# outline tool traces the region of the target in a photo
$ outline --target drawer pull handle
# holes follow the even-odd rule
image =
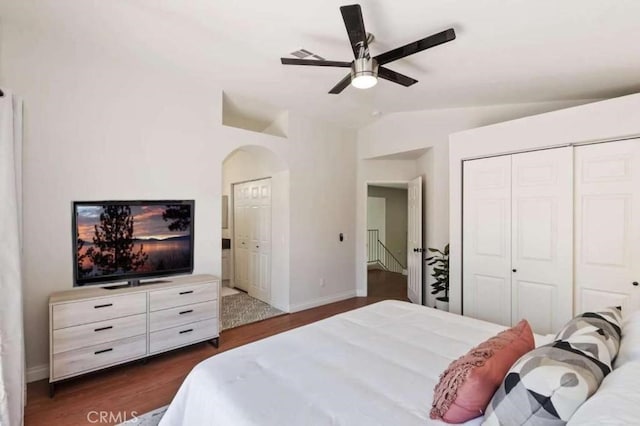
[[[104,326],[106,327],[102,327],[94,329],[94,332],[104,331],[105,330],[111,329],[114,327],[112,326]]]
[[[97,309],[107,307],[113,306],[113,303],[107,303],[109,304],[95,305],[94,308]]]
[[[189,294],[193,293],[193,290],[188,290],[190,291],[184,291],[179,293],[179,295],[182,295]]]
[[[98,350],[100,351],[95,351],[94,354],[97,355],[99,354],[108,352],[113,351],[113,348],[107,348],[109,349]]]
[[[186,329],[188,330],[183,330],[178,333],[181,334],[188,333],[193,331],[193,329]]]
[[[189,309],[191,310],[187,310],[179,312],[179,316],[180,315],[191,313],[193,312],[193,309]]]

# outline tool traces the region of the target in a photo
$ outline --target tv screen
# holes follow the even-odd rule
[[[73,202],[73,222],[74,286],[81,286],[108,282],[129,281],[136,283],[138,279],[185,273],[191,273],[193,269],[193,234],[194,201],[129,201]]]

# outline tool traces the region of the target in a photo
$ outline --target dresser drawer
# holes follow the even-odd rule
[[[146,334],[147,325],[145,314],[139,314],[130,316],[76,326],[59,329],[53,331],[53,352],[54,354],[117,340],[129,337]]]
[[[218,304],[218,300],[205,302],[157,311],[150,312],[150,332],[178,326],[198,321],[217,318]]]
[[[146,313],[146,293],[135,293],[76,302],[57,304],[53,306],[53,329],[57,329],[131,315]]]
[[[214,319],[201,321],[150,333],[150,342],[149,340],[150,353],[154,353],[185,345],[191,343],[204,340],[211,338],[218,337],[218,318]]]
[[[218,294],[218,287],[217,283],[209,283],[205,284],[199,284],[188,286],[184,286],[149,292],[150,310],[154,311],[208,301],[217,300]]]
[[[144,356],[146,353],[146,335],[141,335],[98,345],[95,345],[80,349],[65,352],[53,355],[53,374],[55,380],[67,376],[74,375],[84,372]]]

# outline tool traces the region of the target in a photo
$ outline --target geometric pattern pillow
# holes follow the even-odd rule
[[[580,315],[569,321],[556,336],[556,340],[567,340],[571,338],[572,341],[577,342],[580,335],[587,335],[595,332],[599,334],[603,344],[607,347],[609,354],[609,359],[608,364],[610,365],[618,353],[621,340],[622,313],[619,307],[612,307],[596,312],[587,312]],[[604,361],[606,358],[604,354],[600,353],[592,353],[593,356]]]
[[[503,382],[494,395],[485,413],[484,425],[564,425],[578,408],[597,390],[604,377],[611,372],[611,365],[619,347],[619,309],[612,308],[596,313],[586,313],[569,321],[557,337],[561,338],[550,344],[537,348],[521,357],[508,372]]]

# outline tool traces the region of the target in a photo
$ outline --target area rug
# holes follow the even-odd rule
[[[152,411],[139,415],[129,420],[118,425],[119,426],[129,426],[133,425],[138,426],[157,426],[167,410],[169,405],[167,405]]]
[[[285,313],[265,303],[242,292],[239,293],[222,297],[221,329],[224,330],[276,316]]]

